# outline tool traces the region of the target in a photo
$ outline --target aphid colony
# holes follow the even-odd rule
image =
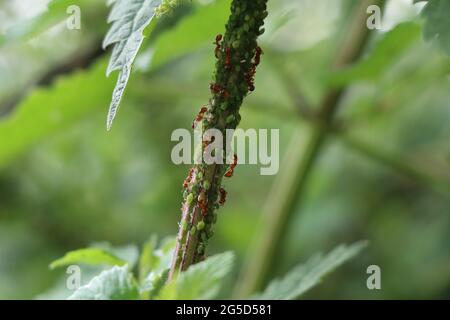
[[[258,45],[255,50],[255,54],[252,59],[250,67],[248,71],[244,73],[244,79],[248,89],[251,92],[255,90],[255,80],[256,70],[261,60],[261,56],[263,53],[262,49]],[[214,42],[215,48],[214,52],[217,59],[220,59],[222,54],[224,54],[224,65],[226,70],[232,70],[232,55],[231,48],[227,47],[223,48],[223,36],[220,34],[218,34]],[[230,93],[226,89],[222,88],[219,84],[215,83],[210,83],[210,91],[214,94],[219,95],[227,100],[230,96]],[[207,107],[201,107],[201,108],[192,125],[192,128],[195,129],[198,123],[202,121],[207,111]],[[232,122],[234,118],[227,122]],[[243,63],[247,61],[245,60],[240,62]],[[232,114],[228,117],[234,117]]]
[[[209,181],[204,179],[204,173],[200,166],[190,168],[188,175],[183,184],[185,201],[182,210],[187,210],[192,213],[192,210],[199,210],[201,217],[196,219],[194,215],[190,214],[189,222],[185,222],[181,227],[184,232],[189,231],[189,236],[198,236],[201,241],[197,250],[198,259],[203,259],[204,255],[204,249],[209,238],[211,238],[213,234],[212,226],[216,221],[217,215],[214,211],[220,206],[224,206],[226,201],[227,193],[223,187],[219,187],[217,191],[217,199],[214,200],[214,204],[210,205],[208,202],[208,197],[212,195],[207,193],[211,190],[211,185]],[[225,177],[232,177],[234,169],[237,164],[237,158],[235,154],[233,163],[230,166],[225,174]]]
[[[251,92],[255,90],[254,81],[257,66],[259,65],[261,60],[261,56],[263,53],[262,49],[258,46],[255,51],[255,55],[252,60],[250,68],[244,75],[245,80],[249,91]],[[225,70],[232,70],[231,55],[231,48],[229,47],[222,48],[222,43],[223,37],[220,33],[219,35],[217,35],[214,43],[215,45],[215,56],[218,60],[221,56],[221,52],[224,52],[225,55],[224,60]],[[211,84],[210,87],[211,91],[216,94],[221,94],[226,97],[230,94],[217,84]],[[246,59],[240,62],[245,64]]]
[[[197,234],[202,243],[199,244],[197,255],[201,258],[204,254],[204,249],[207,241],[212,235],[212,224],[214,224],[217,217],[214,210],[226,203],[227,193],[223,187],[219,186],[216,192],[211,192],[211,183],[206,179],[204,170],[201,165],[190,169],[189,173],[183,184],[185,196],[185,209],[190,210],[199,210],[201,217],[195,225],[193,215],[188,225],[182,227],[189,230],[191,236]],[[225,70],[229,71],[233,70],[232,59],[232,49],[229,47],[223,47],[223,36],[220,34],[216,36],[214,54],[217,59],[223,59],[223,63]],[[260,63],[263,52],[260,47],[256,47],[255,53],[251,60],[249,69],[243,74],[245,83],[249,92],[255,91],[254,79],[257,67]],[[225,99],[229,98],[230,94],[227,90],[217,83],[210,83],[210,89],[211,93]],[[233,161],[224,172],[209,179],[220,179],[221,174],[226,178],[232,178],[239,159],[234,154]],[[208,106],[203,106],[193,121],[192,128],[195,129],[199,123],[203,121],[208,111]],[[226,123],[232,123],[240,115],[229,114],[226,118]],[[206,148],[213,140],[204,139],[202,146]],[[212,197],[214,204],[207,203]],[[249,61],[247,60],[242,60],[241,65]],[[234,69],[239,72],[240,66]],[[228,100],[223,103],[228,104]]]
[[[207,216],[208,202],[206,193],[210,188],[210,184],[208,181],[204,181],[203,186],[199,188],[198,193],[197,203],[200,209],[203,216]],[[186,179],[184,181],[183,186],[184,190],[188,192],[191,182],[193,182],[195,171],[200,169],[191,168]],[[233,176],[238,160],[237,155],[233,155],[233,161],[228,168],[224,175],[225,177],[230,178]],[[226,197],[227,193],[223,187],[219,187],[219,197],[217,203],[221,206],[225,205]],[[189,204],[193,202],[193,195],[188,193],[186,199]],[[203,172],[198,172],[195,177],[200,180],[203,176]]]

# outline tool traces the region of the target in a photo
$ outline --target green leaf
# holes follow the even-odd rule
[[[156,249],[157,240],[157,236],[153,236],[144,244],[139,260],[139,276],[140,282],[144,281],[145,277],[150,273],[153,266],[154,256],[154,252]]]
[[[97,242],[90,245],[90,247],[97,248],[101,249],[110,253],[124,261],[129,265],[130,269],[133,269],[137,262],[139,257],[139,250],[137,246],[132,244],[121,246],[116,247],[107,242]]]
[[[174,237],[170,237],[163,240],[159,248],[156,250],[157,241],[157,237],[153,236],[144,246],[140,258],[139,265],[140,292],[143,299],[150,299],[157,295],[166,282],[169,271],[172,258],[176,243],[176,239]]]
[[[224,0],[217,0],[211,4],[197,7],[191,15],[185,18],[172,29],[164,33],[164,37],[159,37],[155,42],[151,68],[155,69],[172,60],[196,51],[205,46],[209,46],[213,50],[212,44],[217,34],[221,32],[226,22],[229,15],[229,2]]]
[[[433,40],[437,40],[441,48],[450,56],[450,1],[446,0],[429,0],[422,12],[422,14],[426,20],[424,30],[424,38],[429,41]]]
[[[3,143],[0,148],[0,168],[5,166],[17,156],[42,138],[59,130],[64,129],[69,125],[102,108],[108,101],[108,96],[114,85],[113,81],[104,78],[104,71],[107,61],[101,60],[88,70],[78,71],[70,75],[59,78],[52,87],[38,88],[30,94],[18,105],[10,116],[0,119],[0,137],[8,137],[8,144]]]
[[[136,300],[139,298],[138,287],[135,280],[129,270],[128,266],[126,265],[122,267],[115,266],[111,269],[104,271],[92,279],[88,284],[77,289],[68,299],[71,300]]]
[[[160,247],[156,250],[156,245],[157,241],[156,237],[152,237],[144,246],[141,255],[139,263],[139,270],[140,278],[143,279],[147,277],[150,272],[160,272],[168,268],[169,268],[176,243],[176,239],[173,237],[168,237],[162,241]]]
[[[59,77],[53,85],[35,89],[18,104],[11,115],[0,119],[0,136],[8,136],[8,144],[3,144],[0,148],[0,170],[6,166],[40,140],[61,130],[66,129],[91,114],[98,112],[109,102],[109,96],[115,85],[114,79],[110,78],[105,79],[104,74],[108,61],[102,58],[88,70],[77,71],[69,75]],[[186,18],[173,30],[167,31],[163,37],[159,37],[153,46],[155,50],[155,68],[189,52],[196,50],[201,43],[211,45],[212,35],[222,28],[228,14],[227,1],[218,1],[217,3],[200,7],[192,16]],[[146,86],[154,89],[155,93],[159,92],[157,81],[152,83],[147,80]],[[212,17],[207,22],[197,23],[203,17]],[[186,28],[185,34],[180,27]],[[179,47],[172,44],[180,43]],[[129,90],[134,90],[132,86]],[[137,91],[142,90],[137,87]]]
[[[150,272],[147,277],[140,285],[140,292],[143,298],[148,299],[152,299],[153,297],[157,296],[165,284],[167,280],[170,269],[168,268],[158,272]]]
[[[332,75],[329,80],[331,85],[336,86],[342,86],[356,81],[367,80],[375,81],[394,63],[395,63],[402,54],[412,46],[416,41],[420,39],[421,28],[420,24],[413,22],[404,22],[385,34],[376,44],[374,48],[367,57],[349,68],[339,71]]]
[[[109,131],[116,115],[123,95],[129,79],[132,65],[138,52],[143,40],[143,31],[150,23],[155,15],[155,9],[161,4],[162,0],[114,0],[112,8],[108,20],[112,25],[105,37],[103,43],[104,48],[110,45],[114,44],[114,46],[106,74],[108,75],[115,70],[120,70],[118,80],[113,92],[112,99],[109,109],[107,120],[107,128]]]
[[[367,242],[359,242],[349,246],[343,245],[336,248],[331,252],[325,256],[317,255],[312,258],[305,263],[296,267],[283,278],[279,280],[272,281],[263,293],[253,297],[254,299],[271,300],[289,300],[297,298],[316,285],[319,284],[322,278],[345,262],[357,255],[361,250],[367,246]]]
[[[53,0],[48,5],[47,10],[40,14],[25,21],[11,27],[7,31],[4,35],[0,35],[0,45],[8,44],[14,41],[31,39],[41,33],[46,31],[56,24],[61,22],[70,17],[67,11],[70,6],[75,5],[86,10],[86,8],[94,6],[97,9],[103,10],[103,1],[81,0]]]
[[[234,255],[230,252],[229,252],[211,257],[204,261],[191,266],[188,270],[178,275],[175,279],[162,289],[161,293],[158,298],[163,300],[182,299],[190,300],[197,299],[211,299],[217,296],[220,289],[222,280],[230,271],[233,265],[234,259]]]
[[[119,258],[113,254],[105,250],[98,248],[86,248],[73,251],[67,253],[61,258],[54,261],[50,264],[50,268],[53,269],[64,266],[75,264],[100,265],[104,264],[111,265],[117,265],[122,266],[126,264],[127,262]]]

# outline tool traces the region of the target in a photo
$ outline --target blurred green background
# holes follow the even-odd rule
[[[172,165],[170,135],[175,128],[189,128],[200,106],[207,101],[214,67],[213,42],[216,34],[222,33],[229,11],[229,1],[194,1],[155,23],[140,52],[117,119],[111,132],[104,130],[106,113],[117,74],[104,76],[110,50],[101,51],[101,41],[107,30],[106,18],[108,11],[104,0],[72,1],[81,5],[82,30],[67,30],[58,7],[45,13],[47,0],[0,0],[0,164],[0,299],[28,299],[50,290],[64,277],[64,271],[49,271],[48,264],[68,251],[99,241],[107,241],[117,247],[131,243],[140,245],[153,234],[164,236],[175,234],[180,213],[181,189],[188,167]],[[260,42],[265,54],[256,79],[256,91],[248,97],[242,108],[242,128],[280,128],[281,161],[296,148],[303,148],[311,132],[311,124],[301,116],[293,91],[300,93],[310,105],[317,105],[331,84],[349,86],[338,114],[349,134],[333,134],[321,152],[279,250],[282,258],[274,263],[274,277],[319,251],[327,251],[340,243],[367,239],[371,244],[362,254],[331,275],[305,297],[339,299],[450,298],[450,59],[434,44],[422,40],[423,22],[418,12],[423,5],[406,0],[389,0],[383,11],[383,28],[373,34],[360,63],[338,74],[331,71],[330,65],[357,0],[270,0],[266,31]],[[267,202],[273,201],[270,190],[276,177],[259,175],[259,166],[243,165],[238,167],[234,178],[225,183],[229,194],[227,204],[219,213],[219,219],[209,252],[235,251],[238,256],[237,276]],[[382,290],[368,290],[366,268],[372,264],[380,265],[382,273]],[[299,132],[301,138],[290,144],[291,137]],[[281,171],[290,169],[281,165]]]

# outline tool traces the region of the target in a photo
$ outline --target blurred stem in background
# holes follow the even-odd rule
[[[325,94],[318,110],[318,118],[307,143],[305,150],[298,148],[299,142],[303,138],[300,132],[296,131],[291,139],[288,155],[282,166],[282,171],[274,183],[268,200],[265,207],[265,212],[253,246],[251,247],[235,292],[237,297],[244,297],[261,289],[267,281],[271,274],[278,257],[278,251],[283,240],[289,222],[294,214],[298,201],[302,199],[307,181],[324,146],[333,125],[336,113],[347,88],[332,89]],[[385,0],[363,0],[355,9],[333,62],[332,69],[341,69],[358,60],[369,38],[370,32],[366,25],[368,5],[374,5],[384,6]]]

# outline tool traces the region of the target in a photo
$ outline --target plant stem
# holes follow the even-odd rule
[[[360,153],[370,159],[387,167],[412,179],[413,181],[429,188],[438,194],[446,197],[450,197],[450,185],[447,181],[443,181],[426,172],[424,172],[410,164],[405,160],[377,147],[372,146],[350,134],[337,132],[336,138],[346,146]]]
[[[202,127],[203,131],[211,129],[216,129],[220,131],[223,137],[221,147],[213,152],[220,152],[224,164],[207,164],[203,162],[192,167],[185,182],[183,196],[181,221],[179,227],[176,246],[169,275],[169,281],[178,272],[186,270],[190,265],[203,259],[208,241],[213,234],[213,226],[217,218],[216,210],[223,201],[224,191],[222,187],[222,178],[229,167],[226,163],[231,156],[223,152],[223,146],[229,147],[225,133],[227,129],[235,129],[240,121],[239,110],[245,97],[253,89],[253,77],[260,59],[261,52],[258,48],[257,41],[258,36],[263,33],[262,27],[267,14],[266,8],[268,0],[233,0],[231,4],[231,12],[224,36],[217,36],[215,54],[217,59],[214,83],[210,85],[212,96],[208,104],[200,113],[195,124]],[[209,145],[214,146],[216,141],[209,137],[203,135],[202,142],[198,155],[202,158],[207,151]]]
[[[308,141],[304,153],[297,149],[298,143],[303,137],[297,132],[291,139],[292,153],[283,166],[284,173],[280,174],[272,189],[270,199],[266,205],[261,227],[253,247],[251,248],[248,260],[243,270],[236,292],[237,297],[245,297],[261,289],[273,268],[273,262],[277,261],[279,248],[289,221],[295,212],[295,207],[304,194],[305,184],[326,141],[342,96],[346,93],[346,88],[336,89],[332,88],[325,95],[319,108],[319,117]],[[382,5],[384,0],[363,0],[356,8],[333,64],[333,69],[340,69],[356,61],[361,54],[369,36],[369,31],[366,27],[367,7],[372,4]]]

